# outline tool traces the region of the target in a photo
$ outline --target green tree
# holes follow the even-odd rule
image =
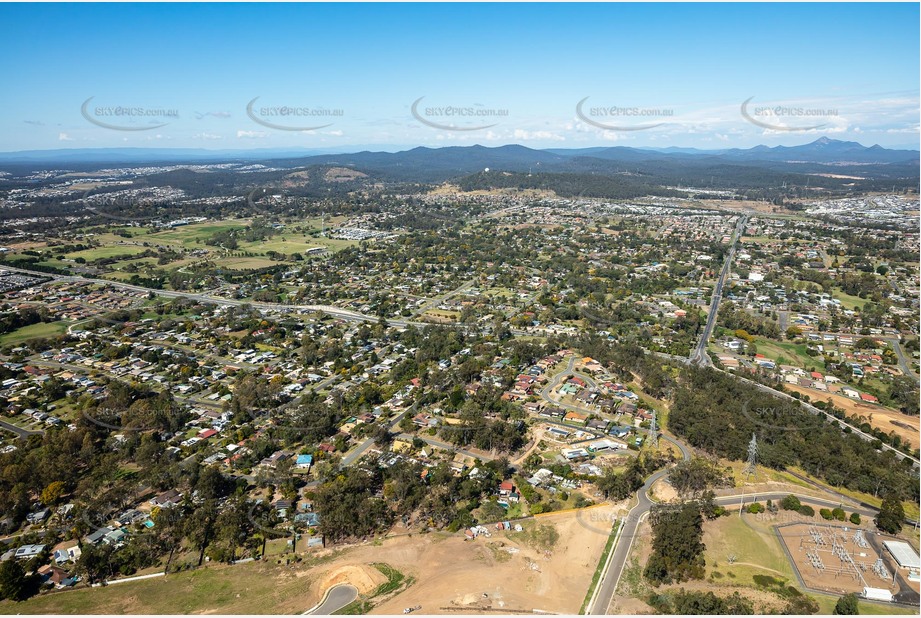
[[[49,483],[41,493],[40,499],[43,504],[47,506],[54,506],[60,499],[64,492],[64,483],[60,481],[55,481],[50,483]]]
[[[702,535],[703,518],[698,503],[688,502],[678,507],[666,506],[655,506],[650,514],[650,522],[653,531],[652,552],[643,575],[654,584],[678,582],[693,578],[702,578],[704,574],[704,565]]]
[[[857,596],[853,593],[848,593],[838,599],[833,612],[834,615],[859,615]]]
[[[36,592],[36,588],[34,578],[27,576],[24,569],[19,561],[15,559],[11,559],[0,564],[0,598],[16,601],[21,601],[26,599]]]
[[[892,534],[897,534],[901,531],[904,518],[904,510],[900,500],[894,494],[890,494],[884,499],[879,513],[875,520],[876,525],[879,530]]]

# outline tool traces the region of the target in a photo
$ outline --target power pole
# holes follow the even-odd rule
[[[650,438],[651,446],[655,449],[657,448],[658,444],[657,417],[657,413],[655,409],[653,409],[650,430]]]
[[[758,449],[756,436],[754,433],[748,447],[748,459],[745,467],[743,471],[747,475],[751,476],[755,474],[758,456]]]

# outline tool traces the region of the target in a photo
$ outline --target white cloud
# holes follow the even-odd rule
[[[223,139],[223,136],[215,134],[205,133],[194,134],[193,139],[208,140],[218,140]]]
[[[565,141],[566,138],[551,131],[529,131],[521,129],[515,129],[512,136],[516,139],[525,140]]]
[[[61,132],[58,137],[59,141],[74,141],[74,138],[71,138],[67,133],[63,132]]]
[[[259,139],[267,137],[267,132],[258,131],[238,130],[236,134],[237,138],[255,139]]]
[[[912,134],[919,133],[919,126],[915,125],[914,127],[892,128],[886,130],[885,133],[894,134]]]

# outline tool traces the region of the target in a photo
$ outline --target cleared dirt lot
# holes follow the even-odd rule
[[[602,524],[586,525],[588,521],[609,521],[615,509],[606,505],[582,511],[579,516],[573,511],[546,515],[522,522],[525,532],[490,530],[491,536],[465,542],[463,534],[430,533],[392,538],[379,543],[359,546],[308,573],[318,583],[311,592],[319,599],[334,573],[349,573],[342,567],[355,567],[360,569],[373,562],[384,562],[416,580],[409,588],[375,607],[371,614],[401,614],[405,607],[421,605],[423,614],[481,613],[485,611],[530,611],[536,609],[555,613],[578,614],[607,538]],[[560,536],[552,549],[546,552],[535,545],[533,531],[538,526],[552,526]],[[351,581],[350,577],[340,577],[336,582]]]
[[[836,394],[822,392],[793,385],[784,385],[789,390],[794,391],[807,395],[814,401],[831,399],[835,406],[844,410],[847,415],[857,415],[863,417],[873,426],[887,433],[893,432],[903,440],[908,442],[914,448],[921,448],[921,431],[919,431],[919,418],[911,417],[878,405],[869,404]]]

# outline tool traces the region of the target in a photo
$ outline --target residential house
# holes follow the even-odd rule
[[[15,556],[17,559],[24,560],[30,559],[40,554],[46,547],[44,544],[28,544],[19,547],[15,551]]]
[[[150,504],[155,507],[168,508],[178,505],[183,497],[182,493],[174,489],[170,489],[159,494],[150,500]]]
[[[309,471],[313,461],[313,456],[309,454],[303,454],[298,456],[295,463],[295,467],[298,469],[305,470]]]

